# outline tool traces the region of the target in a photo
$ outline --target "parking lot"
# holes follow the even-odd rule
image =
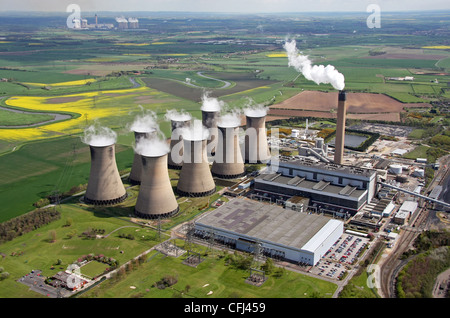
[[[319,276],[322,276],[330,278],[339,279],[351,268],[351,265],[355,264],[367,245],[369,240],[366,238],[361,237],[344,233],[333,245],[324,256],[310,271],[310,272]]]
[[[51,286],[45,283],[46,276],[40,275],[43,273],[39,270],[34,270],[17,280],[17,281],[30,287],[30,289],[41,294],[51,298],[56,298],[59,296],[67,296],[70,292],[63,289],[58,289]]]

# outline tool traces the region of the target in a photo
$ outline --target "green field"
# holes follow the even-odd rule
[[[149,254],[147,261],[135,271],[127,273],[125,277],[117,281],[108,281],[84,294],[80,297],[107,298],[169,298],[173,297],[196,298],[321,298],[330,298],[336,289],[336,285],[325,281],[302,274],[286,271],[279,278],[271,274],[260,288],[244,282],[249,275],[249,271],[238,269],[225,264],[225,259],[222,253],[216,251],[213,255],[209,254],[196,268],[182,264],[186,256],[172,257],[167,257],[158,252]],[[176,285],[163,289],[159,289],[153,285],[167,275],[173,276],[178,279]]]

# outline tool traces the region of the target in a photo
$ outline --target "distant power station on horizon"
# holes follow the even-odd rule
[[[140,29],[139,24],[139,19],[132,17],[127,18],[123,17],[115,17],[116,26],[114,23],[99,23],[99,18],[96,13],[94,19],[94,24],[89,24],[86,18],[79,18],[81,19],[74,18],[72,21],[72,29],[77,30],[108,30],[115,29],[125,31],[131,30],[129,31],[147,30],[145,29]]]

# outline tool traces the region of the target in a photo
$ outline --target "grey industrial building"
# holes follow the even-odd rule
[[[293,159],[280,160],[277,171],[263,174],[255,178],[255,191],[260,194],[280,196],[286,198],[294,196],[300,196],[310,199],[310,205],[321,208],[349,213],[353,215],[359,211],[366,203],[370,202],[376,193],[377,183],[377,174],[375,170],[367,169],[363,169],[356,167],[339,165],[332,163],[318,162],[305,158]]]
[[[248,199],[236,198],[213,211],[203,216],[195,222],[195,235],[207,239],[212,237],[216,240],[225,244],[247,252],[255,252],[256,247],[264,255],[297,263],[315,265],[328,250],[339,238],[343,233],[343,222],[338,220],[317,214],[304,213]]]

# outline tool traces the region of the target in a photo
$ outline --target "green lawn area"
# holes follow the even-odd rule
[[[331,297],[337,286],[329,282],[291,271],[285,271],[283,275],[278,278],[271,276],[259,287],[253,286],[245,282],[250,272],[225,265],[223,254],[216,252],[207,256],[205,260],[195,268],[181,263],[186,256],[172,257],[166,257],[158,252],[151,253],[146,262],[134,270],[127,273],[124,277],[117,281],[107,281],[83,294],[82,297],[106,298],[126,298],[133,297],[156,298],[170,298],[176,296],[180,296],[180,292],[188,290],[181,296],[189,298],[197,297],[202,299],[207,297],[214,298],[298,298],[321,297]],[[171,275],[178,279],[177,283],[169,288],[161,289],[155,288],[153,284],[167,275]],[[211,290],[213,294],[207,295]]]
[[[0,298],[43,297],[36,293],[28,291],[28,287],[15,281],[35,269],[42,270],[42,276],[51,276],[66,268],[80,257],[93,253],[94,255],[101,254],[118,260],[120,265],[152,247],[159,242],[156,232],[150,229],[134,225],[127,220],[109,215],[107,210],[100,208],[93,208],[89,207],[82,209],[76,204],[63,204],[60,208],[61,215],[60,219],[38,229],[18,237],[13,240],[0,245],[0,250],[5,256],[0,258],[0,266],[11,275],[0,283]],[[116,232],[106,238],[100,239],[89,239],[81,234],[90,229],[103,229],[106,234],[124,226],[132,226]],[[135,235],[134,240],[118,237],[121,232]],[[88,268],[88,275],[97,272],[99,268]],[[51,242],[51,232],[56,238],[56,242]],[[61,264],[56,266],[58,259],[62,260]],[[70,218],[71,226],[66,226]]]
[[[86,276],[91,277],[91,278],[101,274],[109,267],[109,265],[96,261],[91,261],[84,265],[80,268],[80,270],[82,275]]]
[[[80,138],[76,136],[26,144],[13,152],[0,156],[0,165],[2,169],[0,181],[0,202],[2,202],[2,212],[0,216],[0,222],[4,221],[34,209],[32,204],[56,190],[63,192],[68,190],[74,186],[87,183],[89,178],[90,162],[89,147],[81,142]],[[133,150],[130,146],[116,145],[116,159],[119,170],[131,168],[133,157]]]
[[[430,147],[422,145],[421,145],[419,146],[418,146],[413,150],[403,155],[404,158],[411,159],[423,158],[427,158],[427,151]]]

